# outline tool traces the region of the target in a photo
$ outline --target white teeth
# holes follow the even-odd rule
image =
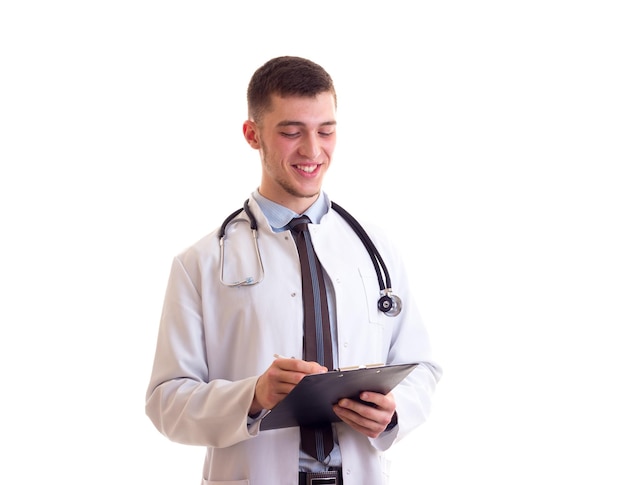
[[[298,169],[308,173],[312,173],[317,167],[316,165],[310,165],[302,166],[298,165],[297,167]]]

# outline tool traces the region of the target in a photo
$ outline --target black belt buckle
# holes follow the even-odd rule
[[[326,471],[322,472],[318,472],[300,473],[305,476],[304,484],[305,485],[341,485],[340,476],[341,471]]]
[[[311,478],[307,480],[307,485],[337,485],[337,481],[336,478],[323,478],[319,477],[321,478]]]

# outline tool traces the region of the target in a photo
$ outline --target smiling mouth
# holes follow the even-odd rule
[[[300,170],[306,173],[313,173],[318,167],[318,165],[296,165],[295,167],[299,170]]]

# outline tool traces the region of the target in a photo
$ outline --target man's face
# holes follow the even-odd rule
[[[321,190],[323,178],[330,165],[336,141],[336,112],[334,98],[331,93],[323,93],[313,97],[286,97],[272,96],[272,105],[259,122],[249,121],[244,122],[244,135],[250,146],[260,151],[262,166],[262,177],[259,191],[264,196],[299,213],[304,212],[317,198]]]

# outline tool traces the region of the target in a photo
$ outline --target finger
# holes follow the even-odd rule
[[[365,403],[349,399],[342,399],[337,404],[338,412],[335,413],[340,417],[348,420],[353,424],[379,432],[385,429],[390,422],[395,412],[395,401],[392,396],[366,392],[361,394],[361,398]],[[381,406],[374,403],[381,403]]]
[[[373,438],[377,437],[386,428],[382,424],[374,420],[368,418],[350,409],[336,405],[333,409],[339,418],[345,423],[360,433]]]
[[[314,361],[308,361],[296,359],[287,359],[280,364],[285,368],[296,372],[300,372],[306,374],[314,374],[323,372],[327,372],[327,368]]]
[[[359,398],[364,402],[370,403],[372,405],[380,409],[392,412],[395,411],[395,401],[391,393],[385,395],[378,393],[365,391],[360,394]]]

